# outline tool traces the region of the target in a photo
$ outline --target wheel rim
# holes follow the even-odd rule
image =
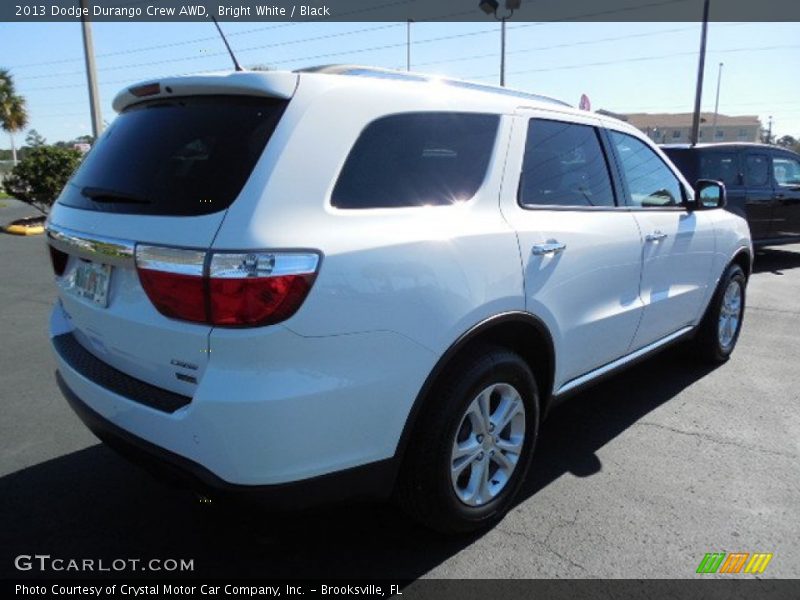
[[[487,387],[474,398],[463,415],[453,441],[450,466],[453,490],[460,501],[469,506],[478,507],[486,504],[498,496],[506,487],[519,461],[522,452],[526,431],[525,407],[520,393],[510,384],[497,383]]]
[[[718,336],[719,342],[723,349],[727,350],[733,345],[741,318],[742,306],[742,292],[740,284],[736,281],[731,281],[725,291],[723,296],[718,325]]]

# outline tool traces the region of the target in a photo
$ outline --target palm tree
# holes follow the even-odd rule
[[[7,70],[0,70],[0,126],[9,133],[11,144],[12,156],[15,166],[17,162],[17,156],[13,133],[21,131],[28,125],[28,116],[25,98],[17,94],[15,88],[12,76]]]

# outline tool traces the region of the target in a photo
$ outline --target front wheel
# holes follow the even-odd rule
[[[402,507],[413,517],[432,528],[447,533],[468,532],[493,525],[509,510],[528,470],[537,436],[539,420],[539,402],[536,383],[530,369],[523,359],[511,351],[497,347],[484,347],[470,354],[450,369],[428,398],[423,413],[410,441],[398,484],[398,498]]]
[[[710,363],[721,363],[727,361],[737,343],[741,330],[744,314],[745,305],[746,277],[741,267],[735,264],[731,264],[722,277],[704,318],[699,327],[694,343],[696,351],[700,358]]]

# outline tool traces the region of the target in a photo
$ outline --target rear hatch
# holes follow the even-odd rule
[[[148,83],[122,92],[115,101],[115,108],[121,111],[62,192],[48,219],[48,238],[62,307],[73,327],[73,335],[84,348],[109,365],[141,381],[191,397],[209,359],[208,338],[210,331],[203,292],[208,251],[229,207],[242,195],[259,193],[247,184],[296,86],[296,75],[287,73],[262,74],[238,73],[216,76],[181,78]]]

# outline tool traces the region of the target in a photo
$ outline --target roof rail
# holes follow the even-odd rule
[[[334,64],[305,68],[296,70],[297,73],[318,73],[376,78],[415,82],[432,82],[443,83],[455,87],[488,93],[498,94],[570,107],[569,103],[550,97],[491,85],[472,82],[464,80],[444,78],[433,75],[429,75],[368,66],[341,64]]]

